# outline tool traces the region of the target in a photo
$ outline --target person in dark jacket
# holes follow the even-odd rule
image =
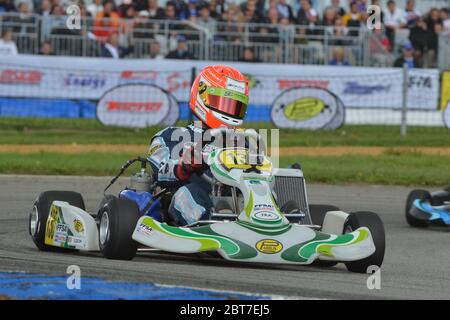
[[[168,59],[193,59],[193,57],[189,52],[187,49],[186,38],[185,36],[179,35],[177,41],[177,48],[174,50],[169,52],[166,57]]]
[[[422,66],[421,62],[417,59],[415,55],[414,48],[411,43],[408,42],[404,44],[403,49],[403,55],[397,59],[394,63],[394,67],[397,68],[403,68],[404,64],[406,63],[409,69],[417,68],[421,68]]]

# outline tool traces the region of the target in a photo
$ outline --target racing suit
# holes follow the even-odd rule
[[[197,141],[198,135],[203,135],[204,129],[195,126],[192,124],[185,128],[179,127],[169,127],[157,133],[152,139],[150,145],[148,158],[151,164],[153,171],[153,177],[161,186],[179,187],[173,196],[168,210],[175,223],[181,226],[190,224],[200,220],[207,220],[210,216],[213,205],[210,195],[212,186],[195,173],[188,178],[180,176],[180,159],[184,145]],[[202,148],[204,151],[212,146],[201,139],[202,143]]]

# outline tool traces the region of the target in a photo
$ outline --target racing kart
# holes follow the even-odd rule
[[[241,262],[333,266],[340,262],[344,263],[349,271],[363,273],[371,266],[381,267],[385,250],[385,236],[383,223],[377,214],[370,212],[360,212],[346,213],[333,206],[308,204],[305,181],[301,167],[297,165],[287,168],[274,168],[270,158],[264,154],[252,155],[248,148],[221,148],[209,153],[206,161],[208,169],[200,177],[211,184],[211,195],[214,205],[210,218],[185,226],[177,226],[166,212],[174,191],[160,186],[146,173],[146,163],[150,160],[140,157],[127,161],[105,190],[134,162],[141,162],[141,171],[131,176],[131,184],[117,195],[105,195],[97,212],[90,214],[86,212],[83,198],[79,193],[68,191],[49,191],[41,193],[35,202],[29,218],[29,233],[39,250],[62,251],[80,250],[91,251],[100,251],[105,258],[130,260],[140,251],[150,250],[186,254],[205,253],[218,256],[228,260]]]
[[[443,190],[431,193],[425,190],[412,190],[408,196],[406,203],[406,219],[409,225],[418,228],[424,228],[430,226],[450,226],[450,186]]]

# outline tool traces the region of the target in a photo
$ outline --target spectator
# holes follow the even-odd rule
[[[404,44],[403,49],[403,53],[401,57],[400,57],[395,61],[393,66],[396,68],[403,68],[404,64],[406,64],[409,69],[417,68],[421,68],[421,64],[419,60],[415,57],[414,53],[414,49],[411,43],[408,42]]]
[[[385,33],[383,29],[373,29],[373,37],[369,37],[370,53],[372,60],[372,66],[379,67],[386,67],[393,62],[388,63],[388,57],[387,53],[391,51],[392,49],[390,45],[390,42]]]
[[[450,9],[445,9],[445,8],[441,10],[441,16],[443,23],[443,27],[445,32],[450,32],[450,16],[449,11]]]
[[[210,17],[210,11],[208,6],[206,5],[202,5],[199,9],[199,16],[197,20],[197,24],[201,27],[205,28],[206,29],[210,32],[214,33],[216,30],[217,23],[214,19]]]
[[[292,22],[295,20],[292,8],[289,4],[286,3],[286,0],[279,0],[276,8],[281,18],[285,18]]]
[[[358,7],[358,2],[354,1],[353,1],[350,6],[350,10],[342,19],[343,23],[346,27],[353,28],[349,33],[350,36],[355,36],[356,38],[359,34],[358,28],[359,29],[363,20],[363,16],[361,15],[359,5]]]
[[[409,38],[413,46],[416,51],[421,53],[422,54],[427,50],[430,32],[429,32],[427,23],[420,17],[419,17],[416,22],[415,26],[411,29]]]
[[[38,14],[47,17],[45,16],[49,16],[51,13],[51,9],[52,5],[50,0],[43,0],[41,1],[41,5],[40,7],[37,11]]]
[[[301,6],[299,10],[298,9],[297,20],[297,24],[304,26],[308,26],[308,32],[312,33],[314,30],[315,25],[318,23],[318,15],[316,11],[312,6],[310,0],[301,0]]]
[[[115,10],[113,1],[108,0],[104,2],[103,11],[97,13],[95,17],[94,28],[94,35],[101,40],[108,38],[110,34],[118,32],[119,26],[119,16]]]
[[[178,20],[184,20],[188,18],[187,15],[187,7],[184,1],[185,0],[172,0],[167,2],[166,6],[169,4],[173,5],[175,9],[175,16],[176,16]]]
[[[18,50],[16,45],[14,41],[13,40],[13,35],[12,31],[7,29],[3,32],[2,37],[0,40],[0,55],[16,55],[18,54]]]
[[[349,41],[348,36],[349,36],[349,32],[348,28],[344,25],[343,19],[340,17],[338,17],[335,22],[335,24],[334,28],[328,28],[326,32],[327,32],[331,39],[330,38],[329,44],[332,45],[337,46],[341,46],[348,45]]]
[[[421,16],[421,15],[420,11],[416,9],[416,1],[414,0],[407,0],[405,10],[405,18],[406,24],[409,29],[411,29],[415,27],[418,20]]]
[[[156,0],[148,0],[147,5],[148,5],[147,10],[149,14],[149,18],[153,19],[157,19],[159,20],[164,19],[164,9],[158,6],[158,1]]]
[[[333,58],[329,61],[329,65],[334,66],[350,66],[350,64],[345,58],[345,50],[341,47],[335,47],[333,50]]]
[[[187,16],[190,21],[196,21],[197,15],[198,17],[198,12],[197,8],[199,0],[189,0],[187,4]]]
[[[384,14],[384,22],[386,29],[386,35],[390,41],[392,47],[395,43],[395,34],[397,30],[406,26],[405,14],[399,9],[398,9],[394,0],[389,0],[387,4],[388,10]]]
[[[102,0],[94,0],[87,6],[87,10],[92,17],[96,17],[98,13],[103,12],[103,7]]]
[[[39,54],[42,55],[49,56],[54,55],[54,54],[51,42],[49,40],[45,40],[42,44]]]
[[[161,46],[160,42],[156,41],[152,41],[151,43],[150,41],[150,47],[149,58],[159,60],[164,59],[164,55],[161,52]]]
[[[153,31],[154,27],[154,25],[149,19],[149,12],[145,10],[139,12],[137,17],[136,17],[133,29],[133,38],[140,39],[150,39],[154,37]]]
[[[443,27],[442,23],[437,23],[435,24],[434,25],[434,29],[430,32],[428,40],[428,49],[426,53],[426,66],[429,68],[435,68],[436,66],[438,52],[439,40],[439,34],[443,31]]]
[[[36,32],[35,24],[35,20],[27,2],[20,2],[17,7],[17,11],[18,15],[14,16],[10,20],[14,25],[12,32],[17,33],[17,34],[24,35]]]
[[[123,58],[129,54],[132,50],[132,48],[126,48],[119,45],[119,37],[118,33],[114,32],[113,32],[108,35],[108,37],[106,42],[101,48],[101,57],[111,58],[116,59]]]
[[[262,61],[257,58],[256,58],[252,48],[248,47],[247,46],[244,50],[244,52],[242,57],[240,60],[241,62],[256,63],[260,62]]]
[[[337,15],[335,8],[329,7],[325,9],[322,22],[322,26],[327,27],[334,27]]]
[[[169,52],[167,56],[165,57],[168,59],[193,59],[192,55],[188,52],[187,47],[186,39],[184,36],[180,35],[177,39],[177,48],[174,50]]]
[[[341,16],[341,17],[345,15],[346,13],[345,9],[341,6],[340,1],[341,0],[331,0],[331,5],[326,8],[325,10],[334,10],[337,15]]]
[[[0,16],[3,13],[7,12],[11,12],[15,11],[15,8],[13,2],[12,4],[12,0],[0,0]]]

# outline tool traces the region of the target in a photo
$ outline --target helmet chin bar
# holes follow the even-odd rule
[[[227,116],[220,113],[212,110],[212,113],[214,117],[215,117],[225,124],[229,125],[231,127],[241,126],[243,122],[243,120],[241,119],[237,119],[230,116]]]

